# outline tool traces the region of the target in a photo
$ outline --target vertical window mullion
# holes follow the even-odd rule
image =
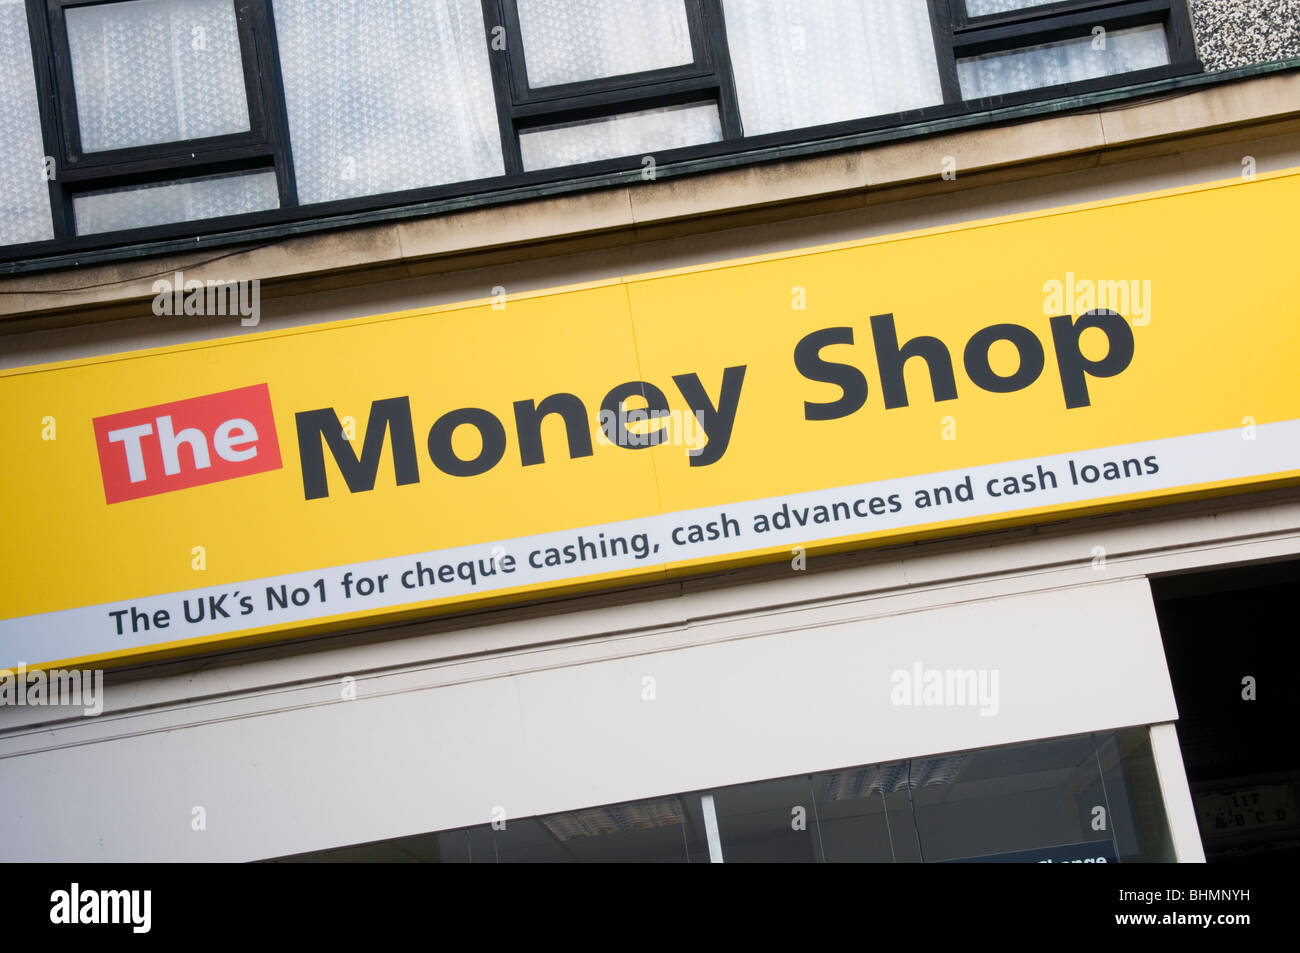
[[[27,23],[33,58],[39,110],[46,161],[53,159],[52,177],[47,182],[50,201],[54,240],[72,237],[75,233],[71,201],[64,188],[62,176],[66,154],[63,141],[60,119],[60,99],[56,81],[46,5],[42,0],[26,0]]]
[[[522,31],[515,0],[493,0],[495,15],[495,24],[502,28],[502,38],[506,45],[506,50],[491,50],[496,55],[505,54],[501,58],[507,60],[510,81],[509,91],[513,101],[522,101],[527,98],[529,90],[526,57],[522,36]]]
[[[289,132],[283,82],[281,77],[279,55],[272,12],[269,8],[272,0],[239,0],[240,7],[248,5],[255,48],[255,64],[257,76],[250,81],[250,97],[256,95],[260,100],[267,138],[273,153],[281,207],[286,208],[298,205],[296,179],[292,156],[292,144]]]
[[[729,49],[726,36],[725,19],[720,0],[701,0],[704,30],[708,56],[718,82],[718,105],[724,140],[743,138],[743,128],[737,99]]]
[[[261,78],[263,71],[259,62],[259,26],[253,17],[253,8],[261,5],[261,0],[234,0],[237,32],[239,38],[245,90],[245,99],[249,117],[249,128],[251,133],[269,136],[270,118],[267,113],[265,98],[262,94]]]
[[[41,17],[41,24],[46,40],[52,72],[52,81],[56,97],[55,112],[60,121],[59,141],[63,146],[62,160],[74,164],[82,153],[79,129],[76,89],[72,78],[71,55],[68,44],[66,27],[63,21],[64,14],[63,5],[57,0],[46,0]]]
[[[940,84],[944,104],[958,104],[963,101],[959,83],[954,45],[953,16],[953,4],[961,4],[963,0],[929,0],[930,17],[933,31],[935,55],[937,59]]]
[[[521,151],[512,113],[515,96],[513,75],[516,59],[522,69],[522,49],[517,26],[513,30],[507,25],[505,0],[482,0],[485,34],[484,41],[487,45],[501,142],[504,174],[510,176],[521,174],[523,170]],[[506,49],[496,49],[493,44],[498,28]],[[520,47],[517,53],[513,48]]]
[[[1171,0],[1166,22],[1166,35],[1169,48],[1171,64],[1193,64],[1200,69],[1190,15],[1186,0]]]

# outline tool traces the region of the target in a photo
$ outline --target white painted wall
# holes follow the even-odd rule
[[[625,645],[582,660],[558,648],[516,654],[505,671],[479,676],[472,661],[437,668],[441,683],[409,687],[378,677],[363,680],[357,700],[341,700],[336,682],[301,687],[257,712],[255,697],[211,702],[207,717],[174,729],[148,715],[116,717],[115,736],[87,745],[50,748],[4,759],[0,855],[5,860],[247,860],[487,822],[496,805],[515,817],[804,772],[1130,725],[1171,721],[1176,715],[1148,587],[1143,580],[1124,580],[881,616],[826,620],[817,608],[787,611],[755,633],[733,623],[714,640],[683,648]],[[891,703],[891,673],[919,662],[931,668],[988,669],[999,673],[999,712],[990,718],[975,708],[897,706]],[[192,807],[206,809],[207,831],[191,831]],[[641,700],[646,675],[654,677],[656,701]]]

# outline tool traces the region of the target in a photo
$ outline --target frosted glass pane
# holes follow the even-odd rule
[[[689,64],[694,61],[684,0],[518,0],[517,4],[529,85],[536,88]]]
[[[1095,43],[1103,38],[1086,35],[1080,38],[994,53],[958,60],[958,76],[963,99],[972,99],[1079,81],[1166,65],[1170,60],[1162,25],[1154,24],[1110,32],[1104,35],[1104,48],[1096,48]]]
[[[65,12],[82,148],[85,153],[242,132],[250,128],[239,39],[232,0],[129,0],[122,2],[68,8]]]
[[[0,166],[0,245],[12,244],[53,239],[53,233],[47,183],[44,174],[44,151],[25,8],[21,0],[0,0],[0,141],[3,145],[4,159]]]
[[[967,17],[976,17],[1016,10],[1053,3],[1060,2],[1060,0],[965,0]]]
[[[304,204],[405,190],[505,174],[488,54],[488,41],[478,0],[276,0],[274,8],[294,164],[300,201]]]
[[[275,172],[258,171],[83,193],[74,197],[73,204],[77,234],[81,235],[179,222],[200,220],[277,208],[279,203]]]
[[[943,102],[927,0],[724,0],[725,21],[743,127],[747,136],[910,110]]]
[[[681,147],[719,141],[722,137],[719,113],[715,103],[656,108],[597,119],[541,127],[520,132],[520,144],[524,168],[528,171],[626,156],[643,156]]]

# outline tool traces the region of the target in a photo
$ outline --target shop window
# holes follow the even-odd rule
[[[1136,728],[849,768],[520,819],[503,818],[497,823],[303,855],[284,860],[413,859],[447,862],[1063,862],[1102,863],[1173,860],[1173,852],[1147,729]]]
[[[668,796],[512,821],[495,826],[491,824],[435,835],[441,862],[560,862],[707,862],[708,856],[704,820],[698,796]]]
[[[1082,736],[827,772],[806,778],[736,786],[715,792],[725,861],[800,862],[1108,862],[1173,859],[1145,729],[1135,731]]]

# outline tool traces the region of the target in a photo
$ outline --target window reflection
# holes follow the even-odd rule
[[[710,821],[716,820],[715,854],[725,862],[1098,862],[1169,861],[1174,857],[1146,728],[1135,728],[795,776],[521,819],[499,818],[495,823],[294,857],[284,860],[434,860],[446,862],[710,862]]]

